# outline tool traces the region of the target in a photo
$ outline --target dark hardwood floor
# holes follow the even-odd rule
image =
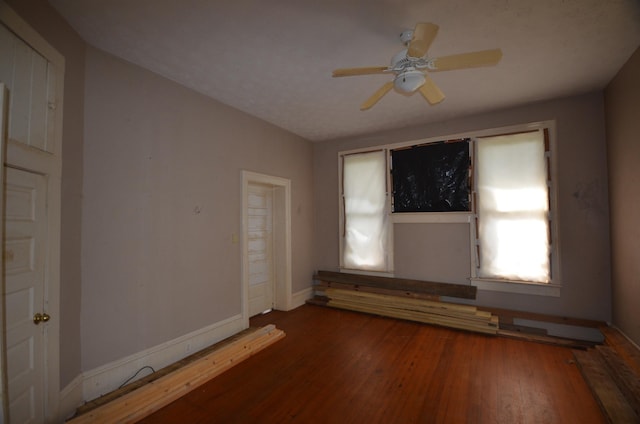
[[[287,313],[277,311],[251,319],[252,327],[274,323],[288,335],[282,340],[145,419],[144,423],[465,423],[604,423],[605,419],[573,360],[572,351],[566,348],[471,333],[315,306],[306,305]]]

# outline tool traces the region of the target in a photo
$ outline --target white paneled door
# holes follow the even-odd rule
[[[59,369],[59,336],[60,232],[62,109],[64,70],[64,58],[6,4],[0,0],[0,86],[5,85],[2,122],[6,124],[2,133],[6,138],[4,147],[3,222],[3,299],[0,323],[4,326],[4,345],[0,345],[0,362],[3,366],[2,385],[2,418],[11,423],[58,422],[60,386]]]
[[[249,317],[271,309],[286,311],[292,309],[292,299],[291,288],[292,284],[291,221],[291,181],[284,178],[242,170],[242,312],[247,328],[249,325]]]
[[[5,283],[5,302],[6,350],[9,414],[12,423],[43,422],[43,414],[45,378],[44,367],[44,339],[49,317],[46,313],[44,301],[45,255],[44,249],[47,234],[46,217],[46,182],[44,176],[26,171],[5,167],[5,239],[4,243]]]
[[[247,224],[249,275],[249,314],[252,316],[273,308],[274,300],[274,272],[273,259],[274,255],[273,236],[273,187],[251,183],[248,190],[247,209]]]

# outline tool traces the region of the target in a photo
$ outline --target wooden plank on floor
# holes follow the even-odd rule
[[[499,326],[500,329],[527,334],[534,334],[544,336],[548,336],[547,330],[543,328],[533,327],[521,325],[517,325],[510,323],[503,323],[501,319]]]
[[[350,304],[338,301],[336,302],[331,301],[327,306],[354,311],[395,318],[436,325],[463,330],[483,333],[488,334],[496,334],[497,329],[487,324],[483,325],[461,320],[434,317],[427,314],[423,314],[409,313],[405,311],[383,308],[373,308],[356,304]]]
[[[98,398],[89,401],[77,408],[76,415],[81,415],[85,413],[110,402],[147,384],[181,368],[234,342],[257,330],[254,328],[249,328],[238,333],[213,345],[192,354],[175,363],[171,364],[148,375],[123,386]]]
[[[326,295],[327,306],[390,317],[444,326],[453,328],[490,334],[495,334],[498,326],[498,317],[483,311],[478,311],[475,306],[408,298],[374,293],[359,292],[332,288],[327,288],[323,291]]]
[[[349,303],[343,296],[339,299],[328,296],[317,296],[305,302],[317,306],[327,306],[342,309],[426,323],[470,331],[478,331],[489,334],[496,334],[503,337],[576,349],[586,349],[594,346],[592,342],[569,339],[547,335],[545,329],[525,328],[524,332],[522,326],[513,326],[503,324],[500,317],[500,324],[497,316],[491,314],[486,325],[476,325],[478,321],[485,322],[485,318],[481,315],[488,312],[479,307],[467,305],[448,304],[444,302],[436,302],[442,305],[450,305],[471,311],[476,309],[480,317],[469,314],[454,314],[442,317],[437,314],[420,314],[409,311],[390,308],[383,303],[372,304],[353,302],[353,297]],[[464,322],[456,321],[456,318],[465,318]],[[446,310],[439,315],[447,315],[450,313]],[[331,295],[332,289],[327,292]],[[320,292],[326,293],[326,290]]]
[[[469,285],[442,283],[408,279],[374,276],[326,271],[318,271],[314,278],[318,281],[333,282],[397,290],[443,296],[471,299],[476,299],[477,287]]]
[[[506,309],[478,306],[478,309],[490,312],[499,316],[501,321],[513,323],[513,318],[535,321],[547,322],[575,326],[593,328],[599,328],[605,323],[601,321],[561,316],[557,316],[523,311],[510,310]]]
[[[612,347],[632,370],[638,375],[640,375],[640,350],[629,341],[620,331],[615,328],[604,325],[605,326],[598,327],[605,337],[605,344]]]
[[[573,353],[581,371],[605,415],[611,423],[638,423],[640,418],[629,404],[624,396],[618,388],[615,382],[609,374],[606,365],[599,352],[595,349],[591,349],[586,351],[574,350]]]
[[[475,306],[425,300],[421,299],[405,298],[396,296],[372,293],[358,292],[330,288],[325,290],[326,295],[331,299],[361,299],[372,304],[391,305],[395,305],[407,308],[413,307],[421,309],[429,309],[435,313],[440,312],[452,315],[460,314],[465,316],[474,315],[487,318],[493,316],[489,313],[484,311],[479,312]]]
[[[517,339],[532,342],[547,344],[564,347],[575,349],[585,349],[592,347],[592,343],[552,336],[547,336],[540,334],[532,334],[508,330],[500,328],[497,332],[497,335],[508,338]]]
[[[284,332],[270,325],[256,330],[193,362],[186,365],[182,368],[99,407],[69,421],[74,424],[102,422],[133,423],[149,415],[246,359],[281,339],[285,336]]]
[[[617,353],[611,346],[599,345],[596,348],[601,355],[609,369],[610,373],[616,384],[638,416],[640,416],[640,378]]]
[[[322,292],[325,288],[334,288],[339,289],[381,294],[392,295],[400,297],[403,297],[436,301],[441,301],[440,296],[431,294],[393,289],[374,287],[349,283],[344,283],[320,281],[314,285],[314,289],[318,292]]]

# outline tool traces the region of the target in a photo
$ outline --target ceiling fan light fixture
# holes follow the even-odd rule
[[[361,105],[361,110],[368,110],[393,88],[398,93],[409,96],[418,90],[429,104],[434,105],[443,101],[445,96],[430,76],[430,72],[435,72],[497,65],[502,57],[502,50],[494,49],[479,51],[436,57],[429,57],[427,53],[439,30],[438,25],[426,22],[416,24],[413,31],[409,30],[403,32],[400,37],[406,48],[392,56],[390,66],[351,68],[337,69],[333,71],[333,77],[339,77],[376,74],[394,74],[394,79],[388,81]]]
[[[419,89],[425,82],[424,74],[420,71],[416,70],[410,70],[402,73],[397,76],[394,81],[394,86],[397,91],[404,93],[412,93]]]

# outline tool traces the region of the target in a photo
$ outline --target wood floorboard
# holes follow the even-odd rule
[[[285,338],[143,420],[142,423],[279,423],[283,422],[316,423],[605,423],[605,419],[573,360],[572,351],[566,348],[467,332],[311,305],[305,305],[288,313],[277,311],[251,319],[252,326],[274,324],[287,334]]]

